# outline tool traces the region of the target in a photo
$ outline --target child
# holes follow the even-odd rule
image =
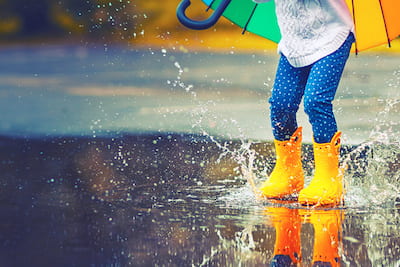
[[[339,171],[339,153],[341,133],[337,131],[337,126],[333,112],[332,103],[346,62],[354,39],[354,29],[352,17],[344,0],[275,0],[277,18],[282,37],[278,47],[280,58],[270,101],[270,115],[276,151],[277,162],[268,180],[263,183],[260,190],[265,197],[282,199],[295,193],[299,193],[298,201],[303,205],[338,205],[342,202],[344,193],[342,177]],[[302,128],[297,126],[296,115],[302,98],[304,102],[304,109],[312,126],[315,167],[315,174],[309,186],[304,189],[304,177],[301,162],[301,152]],[[259,3],[271,0],[252,0]]]

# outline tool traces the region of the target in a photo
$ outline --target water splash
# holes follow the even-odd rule
[[[347,154],[343,162],[344,166],[350,169],[347,173],[346,178],[348,188],[346,198],[348,204],[353,207],[371,207],[393,205],[395,200],[400,194],[400,189],[398,189],[398,184],[400,177],[400,137],[398,134],[400,127],[400,123],[392,118],[394,113],[396,113],[400,103],[400,99],[387,99],[383,110],[377,116],[376,121],[379,122],[371,132],[368,140],[358,146]]]
[[[252,199],[254,199],[254,194],[257,194],[255,182],[256,178],[255,169],[255,160],[260,157],[256,151],[252,148],[253,140],[246,140],[245,135],[237,120],[230,118],[220,118],[217,113],[210,112],[211,108],[219,104],[216,100],[200,100],[193,84],[186,84],[183,80],[183,74],[188,70],[181,66],[180,62],[176,61],[173,64],[178,71],[176,78],[172,81],[168,80],[167,83],[175,89],[178,88],[183,89],[186,93],[190,93],[194,107],[190,114],[192,121],[192,130],[200,133],[218,148],[222,151],[217,158],[216,163],[220,163],[223,158],[228,158],[236,162],[238,166],[235,170],[237,174],[237,179],[242,179],[247,180],[247,182],[252,192]],[[226,133],[223,137],[226,141],[221,141],[220,136],[214,136],[209,130],[217,127],[224,129]],[[236,129],[238,132],[238,137],[234,138],[226,129]],[[218,83],[230,83],[229,79],[223,78],[217,80]],[[164,48],[162,52],[164,56],[168,53]],[[241,199],[247,194],[240,192]]]

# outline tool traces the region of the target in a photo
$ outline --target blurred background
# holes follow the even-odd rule
[[[182,45],[200,45],[204,47],[212,46],[213,48],[235,46],[250,48],[265,48],[265,41],[254,44],[254,40],[262,41],[260,37],[252,36],[242,39],[239,34],[232,37],[231,33],[240,33],[240,29],[232,27],[231,23],[224,19],[213,29],[200,32],[185,29],[176,18],[175,10],[179,1],[175,0],[158,1],[154,0],[145,1],[111,0],[89,0],[85,1],[73,0],[64,0],[60,1],[42,0],[35,1],[25,0],[0,0],[1,11],[0,32],[0,39],[3,44],[14,44],[22,41],[27,42],[82,42],[86,41],[95,42],[110,42],[127,43],[146,46],[150,44],[167,46]],[[194,1],[188,11],[189,16],[200,19],[205,17],[205,5],[200,1]]]

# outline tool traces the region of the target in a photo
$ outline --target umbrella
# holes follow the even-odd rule
[[[202,0],[208,6],[207,11],[210,7],[216,11],[207,19],[203,21],[196,21],[189,18],[185,15],[185,10],[190,6],[190,0],[182,0],[177,10],[177,17],[182,24],[192,29],[205,29],[211,27],[217,22],[221,15],[229,19],[229,20],[243,28],[243,33],[249,31],[263,37],[278,43],[281,37],[275,12],[275,6],[274,1],[261,4],[257,4],[250,0]]]
[[[276,17],[274,1],[260,4],[255,3],[251,0],[201,0],[208,6],[207,10],[212,7],[215,11],[209,18],[203,21],[196,21],[191,19],[186,16],[185,11],[190,5],[190,0],[182,0],[177,9],[177,17],[182,24],[193,29],[205,29],[214,25],[222,15],[243,28],[243,32],[249,31],[278,43],[281,37]],[[390,42],[400,35],[400,0],[346,0],[350,11],[352,13],[355,26],[356,36],[355,53],[380,45],[387,43],[390,47]]]
[[[346,0],[350,11],[352,13],[355,26],[356,40],[355,49],[356,53],[363,50],[387,43],[390,47],[390,42],[400,35],[400,0]]]

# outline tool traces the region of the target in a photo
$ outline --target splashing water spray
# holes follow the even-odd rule
[[[219,119],[216,114],[210,114],[208,106],[216,106],[215,101],[209,100],[205,102],[198,99],[197,94],[193,89],[195,87],[191,84],[187,85],[182,80],[182,75],[185,71],[178,61],[174,62],[174,67],[178,69],[178,74],[175,80],[166,82],[173,87],[183,88],[186,92],[191,94],[193,103],[195,101],[196,107],[191,112],[191,116],[193,120],[192,128],[200,130],[203,136],[208,137],[221,151],[216,163],[219,163],[223,158],[228,157],[236,162],[240,166],[237,170],[239,175],[240,176],[246,179],[252,190],[255,195],[259,197],[259,192],[255,184],[254,164],[258,153],[250,147],[254,144],[251,140],[245,140],[245,135],[235,119]],[[218,140],[202,126],[205,119],[211,116],[214,121],[219,121],[223,126],[233,125],[239,132],[240,147],[233,147],[232,142],[227,141],[223,142],[218,141]],[[161,53],[166,54],[167,52],[164,48]],[[232,141],[233,137],[228,134],[228,136]]]
[[[383,100],[385,105],[382,111],[377,114],[376,120],[378,123],[371,132],[367,141],[358,146],[347,154],[343,161],[342,165],[347,171],[345,176],[347,184],[346,203],[354,207],[367,207],[384,206],[393,203],[396,198],[400,195],[400,191],[398,187],[398,183],[400,179],[400,167],[399,163],[400,157],[400,138],[398,134],[400,127],[400,123],[392,119],[393,113],[397,113],[397,111],[400,106],[400,99],[387,99]]]

